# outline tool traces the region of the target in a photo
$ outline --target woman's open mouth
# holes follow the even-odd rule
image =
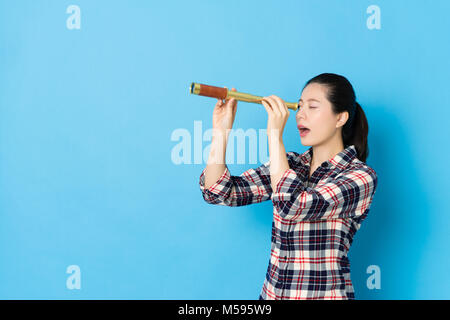
[[[300,127],[302,128],[299,128],[300,135],[301,137],[305,137],[310,131],[310,129],[304,127]]]

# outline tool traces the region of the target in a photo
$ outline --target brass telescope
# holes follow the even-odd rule
[[[263,97],[241,92],[229,90],[229,89],[192,82],[189,89],[191,94],[195,94],[224,100],[225,99],[235,98],[237,100],[247,102],[262,104]],[[285,102],[287,108],[297,111],[299,106],[297,102],[293,103]]]

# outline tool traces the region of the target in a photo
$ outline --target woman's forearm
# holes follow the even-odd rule
[[[225,157],[228,138],[228,133],[224,131],[220,130],[214,130],[213,133],[209,156],[207,165],[205,171],[205,187],[207,189],[215,183],[221,176],[225,170]]]
[[[277,137],[273,138],[269,138],[269,142],[270,164],[270,170],[272,191],[275,192],[275,188],[282,176],[286,170],[290,169],[286,154],[285,148],[282,139]]]

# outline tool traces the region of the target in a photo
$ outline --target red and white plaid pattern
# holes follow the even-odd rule
[[[290,169],[286,170],[273,193],[270,181],[270,161],[254,169],[250,169],[238,176],[232,176],[227,167],[221,177],[208,189],[204,189],[204,179],[205,169],[201,173],[199,182],[204,200],[208,203],[227,206],[241,206],[264,201],[271,199],[273,203],[273,215],[270,259],[264,283],[258,299],[355,299],[350,273],[350,261],[347,257],[354,235],[367,215],[377,186],[377,176],[375,171],[356,157],[357,153],[354,145],[350,145],[332,158],[322,163],[308,180],[309,168],[312,155],[312,147],[302,154],[291,151],[286,153]]]

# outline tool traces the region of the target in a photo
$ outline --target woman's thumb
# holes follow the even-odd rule
[[[235,98],[231,98],[230,101],[230,103],[233,103],[237,100]],[[234,88],[232,88],[231,91],[238,91]]]
[[[234,98],[227,98],[229,99],[225,99],[226,105],[229,106],[236,102],[236,99]],[[231,91],[236,91],[236,89],[234,88],[232,88]],[[227,89],[229,88],[225,87],[223,87]]]

